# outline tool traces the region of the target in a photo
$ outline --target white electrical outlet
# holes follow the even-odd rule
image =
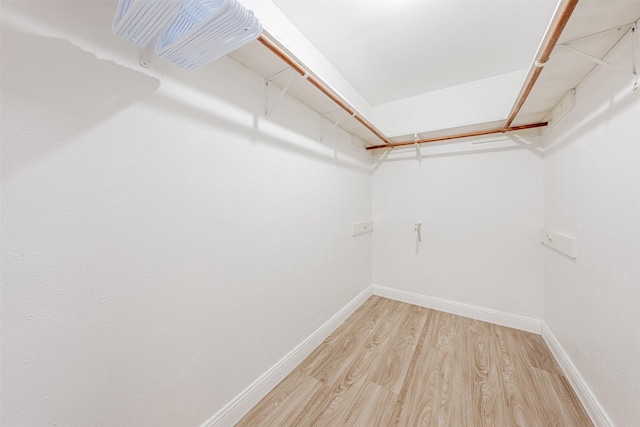
[[[540,236],[540,241],[544,244],[570,257],[575,258],[577,257],[577,242],[575,238],[563,235],[550,231],[546,229],[541,229]]]
[[[352,236],[355,236],[373,231],[373,221],[364,221],[366,222],[353,223],[352,226]]]

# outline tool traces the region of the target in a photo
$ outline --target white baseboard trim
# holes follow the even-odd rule
[[[542,324],[542,336],[563,371],[565,376],[571,385],[590,417],[596,427],[613,427],[614,425],[611,421],[606,412],[593,393],[563,348],[544,322]]]
[[[291,372],[359,307],[372,295],[372,287],[369,286],[326,322],[244,390],[203,424],[202,427],[229,427],[234,425],[274,387]]]
[[[438,298],[423,295],[415,293],[381,286],[373,285],[373,294],[391,299],[458,315],[517,329],[538,334],[541,334],[541,320],[531,318],[512,314],[490,309]]]

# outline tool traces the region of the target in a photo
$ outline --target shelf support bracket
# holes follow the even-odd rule
[[[299,75],[290,67],[289,67],[264,79],[265,85],[265,118],[269,119],[276,106],[280,103],[291,86]],[[284,86],[270,103],[269,94],[270,90],[269,87],[273,82],[274,80],[282,75],[286,75],[290,75]],[[307,73],[302,77],[306,79],[310,75]]]
[[[637,90],[638,86],[637,60],[636,57],[637,31],[637,25],[633,24],[630,29],[632,38],[632,71],[631,71],[610,63],[573,47],[568,44],[559,44],[556,46],[574,53],[595,63],[595,64],[603,66],[629,76],[633,78],[633,91]]]
[[[331,131],[336,128],[343,119],[348,116],[347,112],[341,109],[339,110],[333,110],[336,111],[341,111],[342,113],[338,119],[334,122],[330,120],[325,116],[321,114],[320,116],[322,121],[326,120],[330,123],[332,123],[327,132]],[[320,141],[321,143],[324,139],[325,133],[323,128],[321,126],[321,131]]]

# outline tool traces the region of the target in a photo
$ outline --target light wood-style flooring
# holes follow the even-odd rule
[[[542,338],[538,335],[383,298],[372,296],[238,423],[236,427],[277,426],[367,426],[454,426],[593,426],[591,422]]]

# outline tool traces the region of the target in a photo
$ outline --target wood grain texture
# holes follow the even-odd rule
[[[373,295],[288,376],[237,423],[236,427],[263,426],[368,426],[566,426],[587,427],[593,425],[541,337],[534,334],[387,299]]]

